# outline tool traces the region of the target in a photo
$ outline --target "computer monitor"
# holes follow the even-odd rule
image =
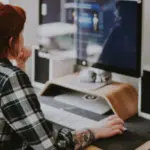
[[[140,77],[141,69],[141,34],[142,6],[142,2],[138,0],[80,0],[76,0],[76,4],[77,30],[76,40],[77,46],[77,63],[84,65],[89,65],[93,67],[105,70],[110,72],[114,72],[135,77]]]

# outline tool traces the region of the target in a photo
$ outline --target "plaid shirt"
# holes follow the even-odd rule
[[[22,71],[18,68],[14,66],[10,63],[8,59],[1,59],[0,62],[0,149],[3,150],[27,150],[31,149],[40,150],[53,150],[57,149],[53,146],[54,143],[52,126],[49,126],[40,108],[40,105],[34,91],[29,79],[27,75]]]

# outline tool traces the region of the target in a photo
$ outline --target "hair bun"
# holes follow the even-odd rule
[[[0,28],[0,33],[1,37],[3,35],[7,36],[8,35],[12,36],[16,36],[23,30],[25,21],[26,21],[26,16],[25,12],[21,7],[17,6],[9,5],[10,4],[3,5],[5,4],[0,3],[0,23],[1,21]]]
[[[8,40],[10,37],[14,37],[17,38],[22,31],[23,30],[26,19],[26,15],[24,10],[20,7],[7,4],[4,4],[0,3],[0,56],[5,56],[2,53],[3,50],[4,52],[4,49],[8,49]]]

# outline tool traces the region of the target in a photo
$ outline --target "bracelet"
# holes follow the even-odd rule
[[[93,133],[90,129],[85,129],[78,132],[74,132],[73,134],[74,134],[73,142],[74,144],[74,148],[77,150],[77,149],[80,150],[84,150],[84,148],[90,145],[90,143],[91,145],[94,140],[95,142],[95,137]]]

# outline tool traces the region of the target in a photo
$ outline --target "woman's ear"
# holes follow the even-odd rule
[[[11,57],[17,57],[18,55],[18,45],[14,42],[16,42],[15,38],[13,36],[11,37],[10,38],[8,42],[9,46],[9,53]]]
[[[13,44],[13,39],[15,39],[11,36],[9,40],[9,41],[8,45],[9,43],[9,48],[12,48]]]

